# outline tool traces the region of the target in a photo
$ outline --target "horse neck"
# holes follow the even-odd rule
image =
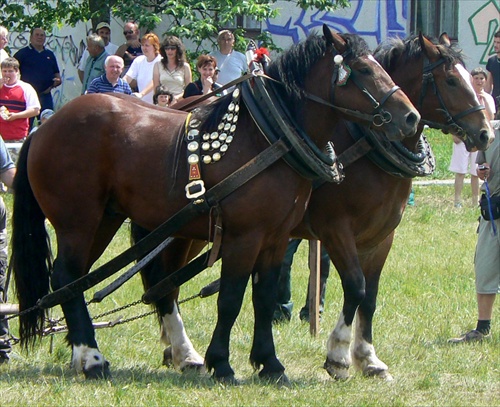
[[[300,124],[306,133],[319,148],[323,148],[332,138],[332,129],[335,129],[341,119],[338,114],[328,107],[319,105],[315,102],[307,102],[303,111],[298,113],[298,116],[301,117]]]
[[[388,72],[393,80],[409,98],[413,105],[419,108],[419,100],[422,89],[423,73],[423,60],[422,58],[417,61],[413,61],[403,62],[390,72]],[[423,125],[419,124],[415,135],[411,137],[406,137],[402,144],[411,151],[415,151],[418,142],[423,131]],[[417,71],[415,67],[419,67]],[[409,71],[412,75],[408,75]]]

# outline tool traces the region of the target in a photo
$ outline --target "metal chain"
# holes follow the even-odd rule
[[[39,308],[39,307],[40,306],[36,305],[32,307],[15,314],[13,314],[7,317],[4,317],[4,320],[7,321],[11,319],[19,317],[29,313]]]
[[[113,326],[122,324],[134,321],[156,313],[156,310],[152,310],[152,311],[147,312],[136,316],[125,319],[120,319],[113,323]]]
[[[64,316],[54,319],[50,318],[46,320],[48,327],[39,332],[43,336],[51,335],[67,327],[60,326],[59,329],[55,329],[65,318]],[[134,321],[151,315],[157,312],[155,309],[129,318],[124,319],[120,318],[109,323],[109,327],[112,327]],[[104,312],[91,318],[92,321],[121,311],[135,306],[142,303],[142,298],[133,302],[109,311]],[[40,306],[37,305],[5,318],[7,320],[27,314],[39,308]],[[4,341],[10,345],[14,345],[20,342],[20,339],[9,333],[9,337]],[[201,296],[201,292],[192,296],[186,298],[177,302],[180,304]],[[87,301],[86,306],[90,305],[93,301]]]
[[[118,308],[97,315],[93,317],[91,317],[91,320],[95,320],[101,318],[105,316],[111,315],[115,313],[142,303],[142,300],[140,299],[128,304]]]

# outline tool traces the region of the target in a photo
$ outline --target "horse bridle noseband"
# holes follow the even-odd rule
[[[427,89],[430,83],[432,86],[432,90],[437,97],[441,108],[440,110],[445,114],[446,122],[444,125],[440,123],[427,120],[422,118],[420,122],[427,125],[432,128],[441,130],[464,138],[466,135],[466,131],[458,124],[458,120],[472,113],[485,109],[485,105],[479,105],[465,110],[452,117],[444,102],[434,79],[433,70],[447,61],[442,56],[438,61],[431,63],[427,57],[425,57],[423,71],[422,88],[418,104],[418,110],[420,111],[423,105],[423,101],[427,93]]]
[[[400,87],[396,85],[389,90],[382,98],[379,103],[375,98],[358,80],[354,71],[350,71],[349,77],[353,82],[368,98],[374,109],[371,114],[367,114],[351,109],[341,107],[334,104],[334,91],[338,81],[339,75],[339,69],[347,55],[351,52],[349,51],[341,55],[339,53],[335,56],[334,61],[335,65],[331,80],[331,102],[328,102],[319,97],[304,91],[305,96],[309,99],[327,106],[353,117],[370,123],[377,127],[380,127],[392,121],[392,114],[382,108],[386,102],[396,91],[400,90]]]

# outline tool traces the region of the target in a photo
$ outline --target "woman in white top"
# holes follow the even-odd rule
[[[149,103],[153,104],[153,89],[152,82],[154,65],[161,60],[161,56],[159,55],[160,47],[159,38],[153,33],[148,33],[141,38],[141,47],[143,55],[136,57],[132,63],[124,78],[129,84],[135,79],[137,81],[138,93],[134,95]]]
[[[153,70],[153,88],[155,89],[161,85],[166,86],[169,91],[173,93],[175,102],[181,99],[185,88],[192,81],[192,74],[190,66],[185,60],[185,49],[180,39],[174,36],[167,36],[163,42],[160,51],[162,58],[160,62],[156,63]]]

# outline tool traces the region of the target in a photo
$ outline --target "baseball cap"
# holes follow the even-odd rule
[[[96,27],[96,31],[97,31],[102,28],[108,28],[110,31],[110,25],[106,22],[102,22],[98,23]]]
[[[46,109],[41,112],[40,117],[41,121],[43,119],[47,119],[51,117],[55,112],[53,110],[49,109]]]

